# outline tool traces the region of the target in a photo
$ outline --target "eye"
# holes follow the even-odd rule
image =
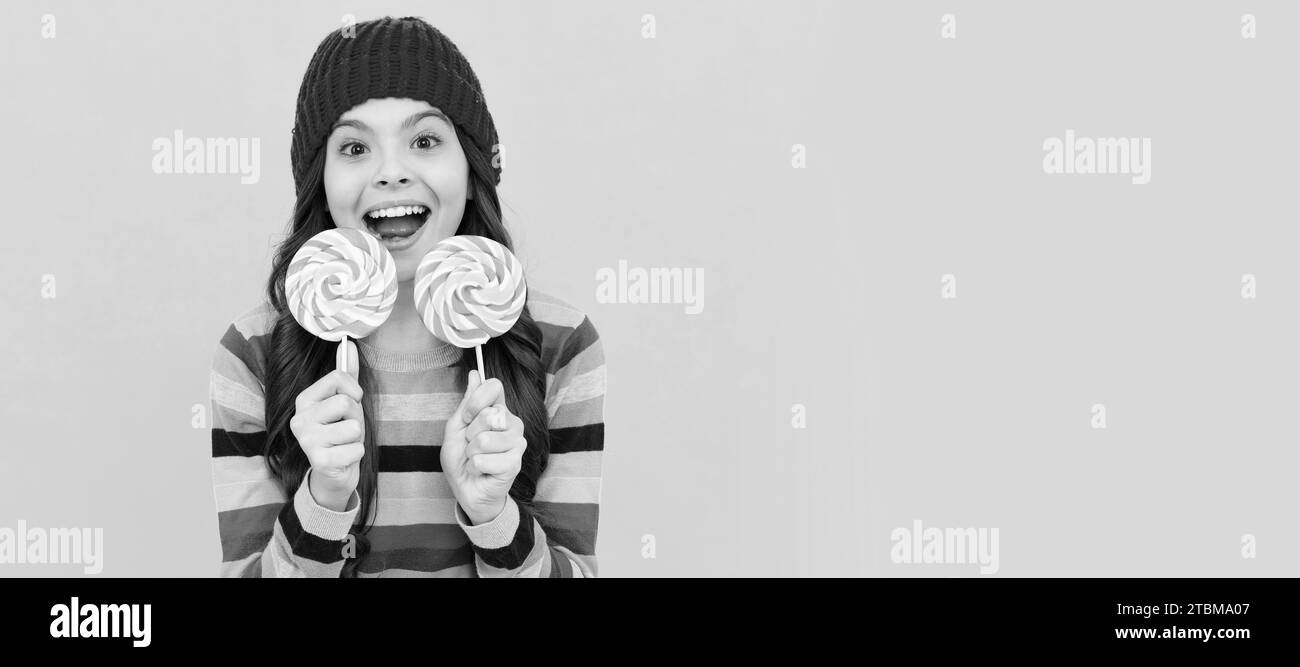
[[[432,148],[443,142],[437,135],[430,133],[423,133],[414,140],[413,144],[420,148]],[[427,142],[427,144],[421,145],[421,142]]]
[[[363,144],[355,141],[347,141],[340,145],[339,152],[345,156],[354,157],[361,154],[352,150],[355,148],[359,148],[363,150],[366,148]]]

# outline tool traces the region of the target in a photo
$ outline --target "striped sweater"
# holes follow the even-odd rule
[[[449,345],[429,351],[402,353],[376,349],[363,339],[357,341],[361,364],[371,369],[374,414],[365,415],[375,434],[378,456],[378,490],[374,524],[367,535],[372,549],[358,562],[358,577],[591,577],[597,574],[595,550],[601,482],[605,380],[603,349],[594,326],[582,312],[555,298],[529,290],[528,306],[543,335],[542,360],[547,370],[545,403],[551,444],[548,465],[538,481],[532,510],[509,499],[502,514],[488,523],[471,526],[440,469],[440,448],[445,421],[465,395],[467,378],[452,367],[462,352]],[[360,524],[358,493],[341,513],[315,503],[304,480],[291,499],[270,471],[263,455],[266,437],[264,381],[268,348],[277,313],[267,302],[237,318],[220,340],[210,374],[212,469],[222,555],[221,577],[340,577],[353,523]]]

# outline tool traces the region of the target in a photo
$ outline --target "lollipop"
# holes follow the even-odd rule
[[[486,379],[481,346],[489,339],[509,331],[521,315],[526,299],[526,288],[522,267],[517,258],[504,246],[488,238],[470,235],[457,235],[443,240],[423,258],[417,269],[414,286],[416,306],[425,324],[437,338],[461,348],[475,347],[480,374]]]
[[[285,281],[285,289],[290,310],[303,329],[323,339],[340,343],[337,356],[338,367],[347,371],[347,339],[366,337],[387,320],[396,301],[397,283],[393,257],[376,238],[359,230],[350,228],[334,228],[316,234],[297,251],[289,267]]]

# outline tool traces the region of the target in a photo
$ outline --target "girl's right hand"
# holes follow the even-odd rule
[[[362,390],[356,379],[358,369],[356,344],[348,340],[348,372],[334,370],[301,392],[296,398],[295,413],[290,422],[290,427],[312,467],[303,481],[318,504],[336,511],[345,511],[347,504],[359,482],[359,465],[364,453],[364,414],[361,406]]]

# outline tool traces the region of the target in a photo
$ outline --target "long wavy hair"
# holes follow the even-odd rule
[[[278,314],[268,350],[266,389],[266,461],[291,500],[311,466],[290,428],[297,395],[334,368],[337,344],[317,338],[300,326],[288,309],[284,286],[288,268],[296,252],[317,233],[336,227],[329,212],[323,180],[326,150],[319,150],[309,166],[305,186],[297,198],[288,234],[277,249],[267,287],[268,298]],[[549,449],[541,331],[526,306],[512,330],[483,344],[483,356],[488,376],[503,381],[508,407],[523,421],[527,445],[520,470],[509,492],[516,502],[531,509],[538,478],[546,466]],[[468,199],[457,233],[487,237],[513,250],[511,239],[504,226],[490,159],[461,132],[456,133],[469,166],[469,185],[474,196]],[[378,496],[378,460],[382,453],[375,440],[373,425],[373,376],[365,364],[359,364],[359,383],[363,389],[362,409],[365,416],[364,448],[358,490],[361,499],[360,522],[351,528],[357,546],[355,555],[347,557],[341,576],[355,577],[358,564],[370,552],[367,535],[376,515]],[[476,366],[473,349],[467,349],[454,366],[463,375]]]

